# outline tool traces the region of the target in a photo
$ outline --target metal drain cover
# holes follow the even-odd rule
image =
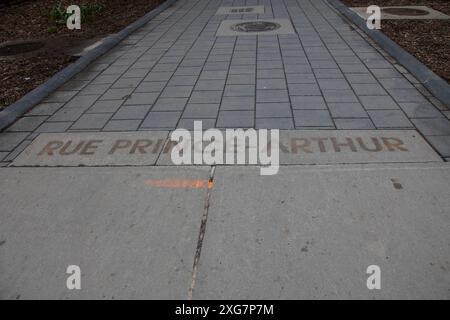
[[[420,9],[412,8],[396,7],[394,8],[383,8],[381,9],[382,13],[393,14],[391,15],[410,16],[422,16],[427,15],[430,13],[428,11]]]
[[[13,42],[7,42],[0,44],[0,56],[12,56],[26,53],[30,52],[35,51],[44,47],[45,43],[40,41],[15,41]]]
[[[216,34],[216,36],[225,36],[248,35],[259,35],[290,34],[294,34],[295,32],[291,22],[289,19],[265,19],[263,20],[226,20],[222,21]]]
[[[443,13],[433,9],[426,6],[397,6],[393,7],[381,7],[381,20],[408,20],[441,19],[450,19],[450,16],[443,14]],[[350,9],[358,14],[361,18],[367,19],[370,14],[366,12],[366,7],[354,7]]]
[[[272,22],[264,21],[252,21],[250,22],[237,23],[237,24],[231,26],[231,30],[241,32],[261,32],[272,31],[280,28],[281,26],[280,24]]]

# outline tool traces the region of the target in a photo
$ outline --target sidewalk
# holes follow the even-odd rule
[[[394,129],[417,128],[443,157],[450,157],[450,130],[449,111],[437,102],[400,66],[394,64],[351,27],[324,1],[208,1],[180,0],[85,71],[49,97],[1,135],[3,161],[11,161],[38,133],[77,131],[124,131],[192,128],[194,119],[201,119],[205,127],[244,127],[294,129]],[[214,36],[223,19],[249,19],[290,18],[298,34],[246,36]],[[215,15],[219,6],[264,5],[265,14]],[[429,100],[436,103],[440,110],[432,105]]]
[[[450,264],[450,182],[450,130],[449,111],[403,68],[348,23],[324,0],[247,1],[179,0],[16,122],[0,136],[0,200],[2,204],[0,231],[0,299],[46,298],[67,299],[91,298],[218,299],[329,299],[450,298]],[[258,167],[174,167],[163,150],[170,130],[177,128],[192,129],[194,120],[203,120],[203,128],[279,128],[289,149],[282,155],[279,175],[260,176]],[[73,154],[48,159],[38,154],[45,142],[94,138],[109,143],[123,139],[145,138],[156,144],[154,151],[144,159],[124,155],[115,157],[98,147],[97,155]],[[360,139],[387,136],[401,138],[408,148],[404,154],[388,148],[377,153],[346,148],[323,152],[322,147],[306,156],[297,153],[296,146],[287,144],[300,135]],[[282,26],[272,35],[216,36],[223,20],[248,20],[263,19]],[[82,290],[69,291],[65,286],[67,265],[79,265],[83,273]],[[378,264],[382,271],[382,290],[366,289],[366,267]],[[264,13],[216,15],[220,6],[264,6]],[[181,187],[159,183],[165,181],[188,181]],[[193,187],[210,179],[214,182],[213,188]],[[289,34],[289,22],[296,31]]]

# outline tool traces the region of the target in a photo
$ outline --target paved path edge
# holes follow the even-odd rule
[[[448,107],[450,107],[450,85],[444,80],[391,39],[378,30],[371,30],[367,28],[365,20],[356,13],[351,10],[339,0],[327,0],[331,5],[368,35],[373,40],[392,56],[423,84],[433,95]]]
[[[145,25],[156,16],[176,2],[178,0],[166,0],[166,1],[120,31],[107,37],[101,44],[84,55],[77,60],[60,71],[48,80],[25,95],[17,101],[0,112],[0,132],[15,122],[20,117],[45,98],[87,67],[91,63],[114,47],[135,31]]]

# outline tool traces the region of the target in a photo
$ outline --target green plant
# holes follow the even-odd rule
[[[70,15],[66,12],[66,8],[63,7],[60,1],[59,3],[52,7],[52,8],[49,15],[50,16],[50,20],[53,21],[58,24],[65,24],[67,20]]]

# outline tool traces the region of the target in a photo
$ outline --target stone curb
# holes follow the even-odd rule
[[[120,31],[108,37],[98,46],[81,57],[76,61],[57,73],[51,78],[25,95],[17,101],[0,112],[0,132],[12,124],[20,117],[50,94],[56,90],[65,83],[79,73],[95,60],[110,50],[135,31],[143,26],[178,0],[167,0],[148,13]]]
[[[351,10],[339,0],[328,0],[329,3],[343,15],[356,25],[401,64],[413,75],[438,99],[448,107],[450,107],[450,85],[426,66],[388,37],[378,30],[371,30],[367,28],[366,21],[357,14]]]

